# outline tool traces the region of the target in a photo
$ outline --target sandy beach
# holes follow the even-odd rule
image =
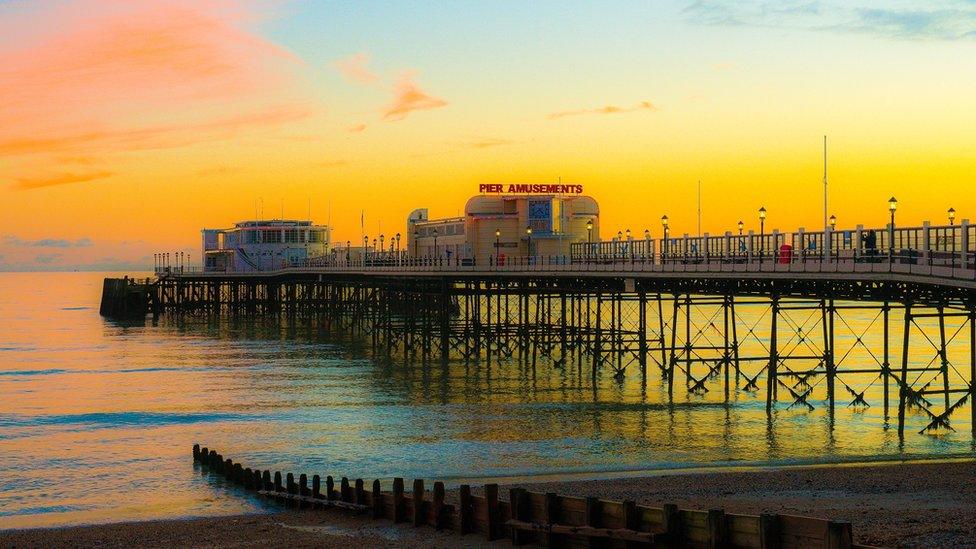
[[[672,502],[686,508],[723,508],[728,512],[755,514],[765,511],[852,521],[855,540],[863,544],[892,547],[976,547],[976,461],[959,461],[785,468],[768,470],[692,473],[644,477],[517,484],[534,491],[551,491],[568,495],[591,495],[614,500],[632,499],[640,503],[657,504]],[[111,524],[50,529],[0,531],[0,545],[7,547],[171,547],[176,546],[241,547],[289,546],[294,547],[338,547],[353,544],[375,547],[418,545],[433,547],[461,547],[507,545],[506,540],[489,544],[475,536],[459,537],[451,532],[439,532],[328,511],[288,511],[271,514]]]

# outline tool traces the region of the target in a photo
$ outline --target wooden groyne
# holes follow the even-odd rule
[[[415,479],[409,491],[401,477],[393,479],[392,491],[382,490],[380,480],[374,480],[368,485],[361,479],[350,480],[343,476],[337,487],[333,477],[327,476],[323,487],[320,475],[293,474],[254,469],[235,462],[211,449],[193,445],[194,461],[245,489],[294,507],[312,509],[334,508],[364,514],[374,518],[456,531],[459,535],[479,535],[490,541],[508,537],[514,545],[535,544],[553,547],[663,547],[767,549],[786,548],[867,549],[853,543],[852,526],[847,522],[777,514],[743,515],[728,513],[720,509],[701,510],[681,509],[672,503],[656,507],[639,505],[632,501],[609,501],[591,497],[584,498],[532,492],[519,488],[509,489],[508,500],[500,499],[498,484],[484,484],[482,495],[474,495],[469,485],[459,486],[456,504],[445,502],[445,484],[436,481],[429,493],[422,479]]]

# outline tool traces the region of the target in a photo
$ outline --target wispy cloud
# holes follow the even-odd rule
[[[410,113],[417,111],[430,110],[443,107],[449,104],[444,100],[427,94],[414,82],[412,73],[403,74],[394,87],[394,100],[383,110],[382,119],[388,121],[397,121],[405,119]]]
[[[356,124],[348,128],[347,131],[351,133],[359,133],[364,131],[367,127],[367,125],[363,123],[359,123],[361,124]]]
[[[59,253],[53,253],[51,254],[42,254],[35,256],[34,261],[40,264],[50,264],[55,262],[63,256]]]
[[[698,0],[687,5],[682,12],[690,22],[709,25],[747,26],[831,32],[868,34],[891,39],[918,40],[976,40],[976,2],[969,0],[950,0],[938,3],[902,2],[870,3],[864,1],[814,0],[745,0],[733,3],[714,0]]]
[[[16,188],[25,190],[91,181],[108,178],[115,174],[114,172],[103,170],[96,171],[65,173],[50,175],[14,177],[15,185]]]
[[[362,84],[371,84],[375,83],[379,80],[379,76],[370,70],[368,66],[370,60],[370,56],[363,52],[359,52],[352,55],[335,60],[332,64],[346,80],[353,83]]]
[[[567,117],[591,114],[602,115],[628,113],[642,111],[659,111],[658,107],[649,101],[643,101],[634,106],[628,107],[622,107],[614,105],[609,105],[597,108],[562,111],[549,114],[546,118],[553,120]]]
[[[74,240],[59,238],[46,238],[35,240],[24,240],[14,235],[4,235],[2,242],[4,246],[27,247],[56,248],[70,248],[89,247],[93,245],[92,239],[86,237]]]
[[[463,142],[459,144],[460,148],[471,149],[483,149],[506,145],[514,143],[513,140],[501,138],[484,138],[471,141]]]

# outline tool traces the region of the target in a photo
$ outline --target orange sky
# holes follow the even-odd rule
[[[354,8],[339,2],[224,2],[220,1],[29,3],[0,4],[0,133],[0,270],[128,267],[150,264],[153,252],[184,250],[198,256],[200,227],[222,227],[252,216],[261,202],[265,216],[332,218],[336,240],[359,239],[360,210],[365,210],[367,234],[396,233],[412,208],[429,207],[433,216],[455,215],[481,182],[578,182],[601,203],[604,237],[619,229],[659,232],[659,218],[668,213],[676,233],[695,231],[695,181],[703,181],[703,231],[723,232],[740,219],[753,226],[759,205],[769,209],[769,225],[785,230],[821,225],[822,135],[830,135],[831,210],[844,226],[885,223],[887,197],[898,196],[903,223],[942,222],[948,207],[976,220],[972,187],[976,177],[976,39],[976,8],[962,2],[936,9],[819,3],[816,14],[787,3],[775,20],[761,3],[680,2],[602,10],[599,3],[502,5],[472,1],[441,7],[365,2]]]

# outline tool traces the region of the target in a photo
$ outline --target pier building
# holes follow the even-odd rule
[[[571,245],[599,240],[599,207],[594,199],[582,194],[582,185],[570,184],[484,184],[479,186],[480,194],[472,197],[466,202],[463,216],[437,219],[430,219],[426,208],[415,209],[407,218],[407,250],[412,258],[442,258],[470,263],[483,264],[519,257],[546,257],[569,256]]]
[[[322,225],[315,225],[309,220],[262,220],[238,222],[231,229],[202,229],[202,243],[203,271],[208,272],[244,272],[273,270],[298,265],[309,259],[325,256],[329,253],[330,237],[330,227]]]

